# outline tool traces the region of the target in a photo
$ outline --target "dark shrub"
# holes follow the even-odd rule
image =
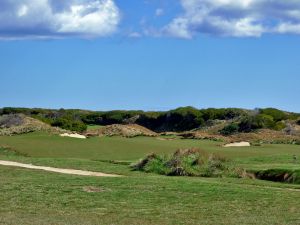
[[[274,121],[273,117],[269,115],[263,114],[259,114],[261,115],[257,115],[255,118],[256,123],[257,127],[273,129],[276,124]]]
[[[228,136],[226,135],[231,135],[237,133],[239,131],[239,127],[238,124],[233,123],[231,124],[230,124],[226,126],[221,130],[220,131],[219,130],[220,134],[224,135]]]
[[[225,109],[226,108],[217,109],[213,108],[209,108],[207,109],[203,109],[199,111],[203,114],[203,118],[205,121],[218,119],[219,120],[224,120],[233,119],[247,114],[244,110],[240,109],[233,108],[229,108]]]
[[[82,122],[83,121],[75,120],[70,120],[66,118],[60,118],[58,119],[57,119],[52,122],[51,123],[52,126],[60,127],[60,128],[72,131],[81,132],[85,131],[87,129],[87,125]]]
[[[202,113],[198,109],[191,107],[182,107],[166,112],[149,112],[141,114],[136,121],[137,124],[144,126],[152,130],[157,131],[185,131],[197,128],[204,124],[204,120],[202,117]]]
[[[241,121],[238,126],[239,126],[239,132],[250,132],[256,129],[262,128],[262,127],[258,125],[256,121],[254,116],[245,116],[247,117],[243,117]]]
[[[283,123],[281,121],[280,123],[282,124],[278,124],[274,121],[272,116],[263,114],[257,114],[259,115],[251,116],[244,116],[239,124],[239,131],[242,132],[250,132],[255,130],[264,128],[273,129],[277,129],[281,128]],[[282,128],[283,129],[285,126]]]
[[[285,127],[286,129],[286,124],[284,122],[280,121],[278,122],[277,122],[273,128],[275,130],[279,131],[284,129]]]
[[[182,107],[171,111],[166,115],[165,126],[169,128],[169,131],[184,131],[189,130],[200,127],[200,126],[204,124],[204,121],[202,117],[202,113],[198,110],[192,107]]]

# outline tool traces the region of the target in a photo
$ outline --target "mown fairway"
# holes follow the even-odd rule
[[[118,137],[108,138],[95,138],[84,140],[65,138],[38,133],[34,133],[20,136],[8,137],[0,137],[0,146],[9,146],[18,153],[4,150],[0,150],[0,159],[65,168],[72,168],[120,174],[126,175],[121,178],[99,178],[57,174],[46,172],[0,166],[0,224],[26,225],[95,224],[187,224],[213,225],[218,224],[296,225],[300,224],[300,185],[295,185],[247,179],[217,178],[169,177],[130,171],[128,165],[110,163],[105,160],[134,161],[151,152],[170,153],[179,148],[190,147],[199,147],[207,151],[221,153],[225,155],[238,165],[251,169],[279,168],[300,169],[300,164],[291,160],[294,154],[300,156],[300,147],[292,145],[268,145],[246,148],[221,148],[219,142],[188,140],[179,140],[167,141],[143,137],[128,139]],[[97,187],[99,192],[91,193],[84,191],[90,187]],[[27,154],[23,157],[20,153]]]
[[[128,161],[137,160],[152,152],[159,153],[171,153],[180,148],[197,147],[209,152],[215,152],[223,155],[229,158],[250,157],[287,155],[292,159],[293,154],[299,154],[300,150],[300,146],[296,145],[270,145],[254,146],[250,148],[241,147],[239,148],[221,148],[222,142],[217,142],[205,140],[182,140],[178,139],[174,140],[160,140],[159,138],[145,137],[128,138],[118,137],[108,137],[84,139],[77,139],[65,137],[63,138],[58,136],[50,135],[43,133],[33,133],[31,134],[7,137],[9,136],[0,136],[0,144],[5,146],[6,145],[21,153],[25,154],[32,157],[69,158],[91,159],[108,160],[117,160]]]

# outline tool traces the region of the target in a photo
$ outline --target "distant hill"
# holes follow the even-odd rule
[[[40,121],[51,126],[82,133],[85,132],[88,125],[100,125],[104,126],[116,124],[128,125],[129,124],[136,124],[154,132],[195,132],[210,135],[226,137],[261,132],[270,134],[295,136],[299,136],[300,117],[299,113],[288,112],[273,108],[258,109],[252,110],[233,108],[225,108],[217,109],[213,108],[203,109],[199,109],[189,106],[167,111],[155,111],[147,112],[139,110],[131,111],[122,110],[108,111],[94,111],[74,109],[69,110],[61,109],[57,110],[53,109],[45,109],[15,108],[7,107],[0,110],[0,115],[6,115],[23,114],[30,118]],[[133,128],[119,126],[117,127],[109,127],[101,130],[101,132],[108,133],[113,130],[122,135],[122,130],[133,130]]]

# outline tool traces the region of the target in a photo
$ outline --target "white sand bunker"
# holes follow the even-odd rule
[[[77,134],[73,134],[63,133],[65,134],[60,134],[61,137],[69,137],[73,138],[86,139],[86,136],[82,135],[75,133]]]
[[[232,143],[224,145],[224,147],[249,147],[252,145],[248,142],[235,142],[237,143]]]

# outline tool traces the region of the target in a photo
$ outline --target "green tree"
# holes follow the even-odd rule
[[[267,115],[272,116],[275,122],[281,121],[287,119],[288,117],[287,113],[284,112],[280,110],[273,108],[268,108],[264,109],[260,109],[260,114],[264,114]]]

